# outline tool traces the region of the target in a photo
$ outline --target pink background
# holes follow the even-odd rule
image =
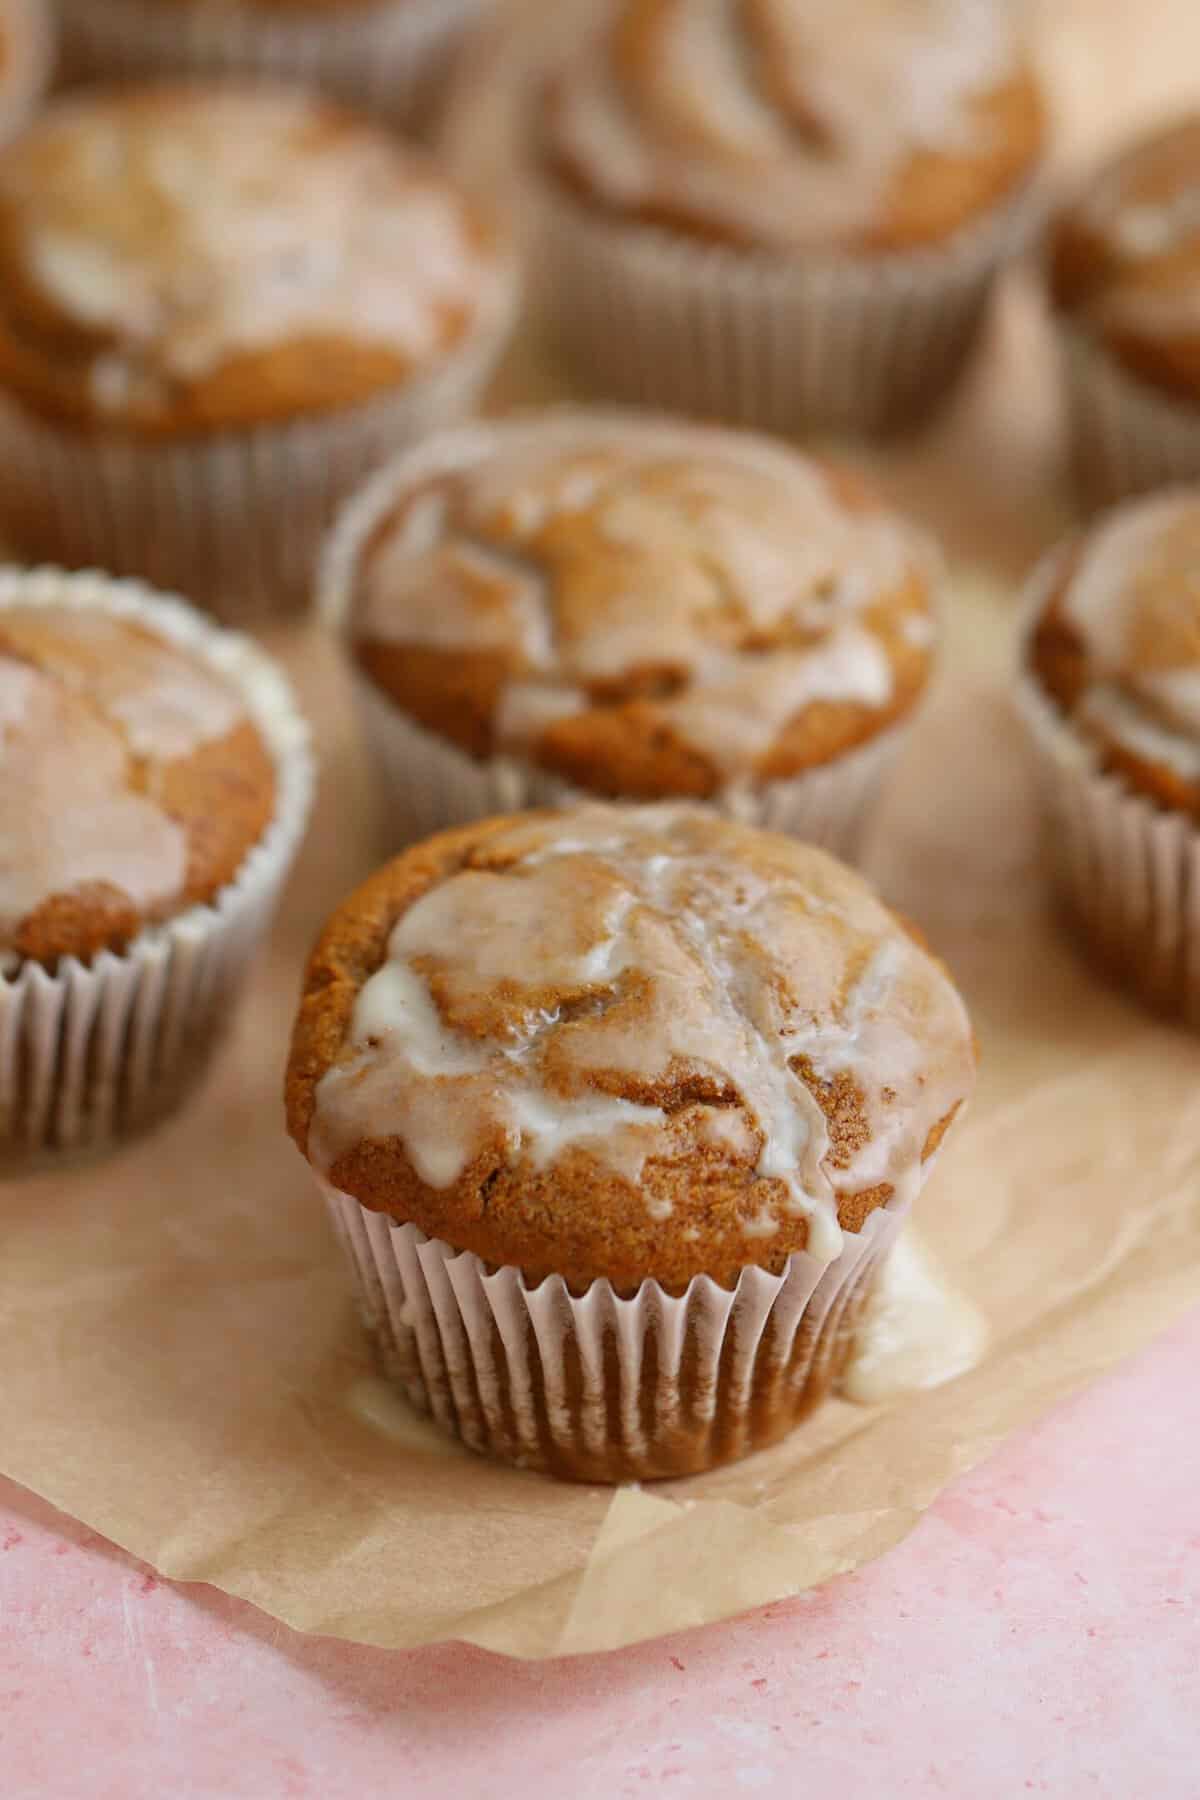
[[[804,1796],[806,1800],[949,1795],[984,1800],[1036,1794],[1194,1800],[1200,1789],[1200,1438],[1196,1425],[1200,1314],[947,1492],[897,1551],[854,1576],[744,1619],[612,1655],[524,1666],[459,1646],[392,1654],[299,1635],[211,1588],[172,1586],[17,1487],[0,1482],[0,1788],[5,1800],[193,1800],[333,1800],[399,1795],[409,1799],[623,1800],[623,1796]]]

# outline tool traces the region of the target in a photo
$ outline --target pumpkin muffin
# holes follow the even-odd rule
[[[1010,9],[991,0],[759,0],[737,8],[715,8],[699,0],[605,0],[595,31],[548,81],[537,149],[547,206],[547,293],[565,345],[588,376],[619,395],[780,429],[811,427],[878,429],[913,423],[945,394],[976,335],[993,275],[1014,247],[1044,146],[1046,123],[1040,87],[1017,38]]]
[[[0,742],[5,777],[0,802],[0,1161],[17,1163],[35,1153],[101,1147],[171,1108],[218,1037],[302,829],[310,784],[305,734],[285,684],[272,665],[246,642],[202,625],[187,609],[130,585],[51,571],[0,580]]]
[[[183,75],[270,78],[314,85],[352,106],[406,129],[430,125],[457,52],[495,0],[59,0],[64,62],[69,79],[87,81]]]
[[[1200,117],[1200,113],[1176,121],[1118,154],[1095,173],[1053,224],[1045,265],[1063,347],[1071,404],[1075,459],[1085,495],[1099,505],[1174,482],[1200,478]]]
[[[511,261],[486,222],[429,163],[388,136],[298,92],[214,84],[95,91],[59,102],[0,156],[0,421],[7,449],[6,507],[24,545],[38,554],[186,583],[229,612],[293,602],[307,594],[313,550],[332,505],[380,454],[463,410],[489,366],[512,303]]]
[[[1020,689],[1040,758],[1050,811],[1058,886],[1069,915],[1098,959],[1156,1006],[1200,1025],[1200,494],[1200,489],[1179,490],[1129,503],[1049,560],[1034,578]]]
[[[847,848],[922,696],[933,665],[940,563],[926,538],[887,511],[857,478],[762,437],[649,417],[581,411],[534,415],[445,434],[385,471],[345,513],[325,565],[324,608],[338,621],[356,672],[360,706],[388,793],[395,831],[409,836],[498,810],[583,797],[705,800],[734,815]]]
[[[290,1131],[319,1178],[351,1257],[368,1326],[390,1371],[410,1397],[473,1448],[573,1478],[604,1481],[687,1474],[745,1454],[781,1435],[824,1396],[848,1355],[857,1311],[974,1080],[974,1046],[965,1008],[946,973],[856,875],[819,850],[685,806],[595,806],[481,822],[434,838],[392,862],[338,909],[310,961],[286,1082]]]

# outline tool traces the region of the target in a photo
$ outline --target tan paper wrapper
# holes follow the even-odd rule
[[[1200,1304],[1200,1039],[1162,1024],[1107,986],[1050,923],[1025,735],[1010,700],[1017,581],[1064,527],[1050,345],[1028,292],[1014,286],[1000,310],[991,356],[936,440],[883,469],[890,491],[973,557],[992,556],[1009,583],[954,581],[946,672],[887,790],[866,861],[892,900],[925,927],[965,988],[982,1044],[981,1088],[917,1209],[922,1236],[991,1320],[991,1352],[970,1375],[875,1412],[832,1401],[780,1446],[710,1476],[650,1489],[573,1487],[476,1459],[415,1418],[374,1373],[330,1223],[280,1125],[279,1077],[303,959],[320,920],[377,858],[376,801],[342,665],[314,624],[294,638],[270,631],[318,728],[327,773],[316,825],[229,1049],[197,1103],[157,1135],[87,1175],[35,1179],[4,1191],[0,1285],[0,1467],[173,1577],[214,1582],[298,1627],[394,1647],[457,1637],[526,1658],[615,1647],[752,1608],[851,1569],[895,1545],[944,1486],[1028,1423]],[[1097,122],[1116,133],[1115,94],[1147,109],[1190,93],[1195,67],[1137,11],[1089,0],[1054,0],[1044,8],[1077,150],[1094,154]],[[543,364],[527,360],[521,391],[559,392]],[[1175,20],[1194,25],[1192,0],[1181,0]]]
[[[347,102],[404,127],[424,123],[449,70],[454,50],[477,19],[482,0],[366,0],[356,9],[339,9],[321,17],[286,17],[251,5],[242,8],[196,3],[166,7],[148,0],[59,0],[65,76],[74,81],[129,79],[166,75],[247,75],[323,86]]]
[[[1008,695],[1016,600],[1005,590],[956,580],[947,672],[890,785],[867,862],[893,901],[924,926],[965,987],[982,1042],[981,1090],[917,1207],[922,1232],[954,1279],[985,1308],[994,1338],[983,1365],[946,1387],[870,1412],[833,1400],[777,1447],[711,1475],[643,1490],[568,1485],[478,1459],[417,1418],[375,1373],[337,1245],[306,1168],[282,1135],[279,1076],[303,958],[320,919],[377,857],[370,782],[340,660],[314,624],[297,638],[271,633],[320,732],[328,778],[279,928],[227,1050],[200,1099],[167,1127],[93,1171],[27,1180],[5,1190],[0,1287],[0,1467],[170,1576],[213,1582],[299,1627],[397,1647],[455,1636],[523,1657],[613,1647],[791,1595],[880,1553],[907,1532],[941,1488],[1019,1427],[1165,1328],[1200,1296],[1200,1041],[1161,1025],[1105,985],[1048,922],[1025,737]]]
[[[1082,497],[1097,509],[1155,488],[1200,480],[1200,409],[1175,401],[1129,373],[1100,345],[1065,323],[1059,326],[1063,372],[1068,395],[1073,462]]]
[[[4,13],[4,60],[0,75],[0,142],[5,142],[23,128],[39,103],[48,84],[55,58],[55,31],[48,0],[8,0]]]

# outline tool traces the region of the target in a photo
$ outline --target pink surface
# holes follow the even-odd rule
[[[458,1646],[394,1655],[297,1635],[206,1587],[172,1587],[21,1490],[0,1482],[0,1786],[4,1800],[335,1799],[352,1796],[606,1800],[627,1796],[803,1795],[808,1800],[938,1795],[1003,1800],[1026,1793],[1164,1800],[1200,1793],[1200,1445],[1195,1402],[1200,1315],[949,1491],[891,1557],[814,1594],[738,1621],[610,1656],[523,1666]]]

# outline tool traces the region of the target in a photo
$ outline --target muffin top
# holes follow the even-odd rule
[[[575,1288],[604,1276],[626,1291],[649,1275],[678,1290],[700,1272],[728,1286],[750,1263],[776,1271],[800,1248],[828,1262],[875,1207],[911,1200],[929,1158],[974,1084],[974,1046],[964,1005],[946,973],[853,872],[817,849],[686,806],[618,807],[589,804],[563,813],[530,813],[445,833],[395,859],[345,903],[324,930],[309,967],[286,1083],[291,1133],[317,1170],[345,1193],[492,1263],[519,1266],[532,1279],[559,1272]]]
[[[65,604],[0,607],[0,725],[4,778],[0,786],[0,957],[11,969],[13,957],[52,966],[64,955],[87,960],[104,949],[118,951],[144,926],[211,899],[232,879],[273,815],[275,789],[274,763],[236,690],[204,662],[121,615]]]
[[[755,435],[629,416],[577,412],[452,433],[400,465],[395,480],[359,513],[344,575],[354,656],[367,676],[413,717],[471,754],[514,753],[594,794],[630,798],[705,797],[733,785],[791,775],[842,754],[912,708],[927,679],[933,654],[937,559],[922,535],[884,510],[856,479]]]
[[[1003,198],[1029,174],[1042,146],[1044,122],[1040,91],[1017,42],[1009,6],[988,0],[742,0],[738,6],[714,5],[711,0],[607,0],[597,32],[550,82],[543,151],[551,167],[580,197],[620,215],[718,241],[781,250],[810,247],[864,251],[898,250],[940,241]]]
[[[1161,388],[1200,401],[1200,116],[1181,119],[1121,153],[1102,168],[1056,222],[1050,242],[1049,272],[1054,299],[1085,331],[1099,339],[1133,373]]]
[[[1034,627],[1029,646],[1030,668],[1100,766],[1122,776],[1131,786],[1167,807],[1187,810],[1200,819],[1200,489],[1174,491],[1119,508],[1067,554]]]
[[[0,156],[0,378],[41,411],[150,431],[233,426],[353,403],[423,372],[505,304],[510,280],[509,260],[465,201],[419,153],[322,101],[285,89],[200,83],[93,91],[58,102]]]

